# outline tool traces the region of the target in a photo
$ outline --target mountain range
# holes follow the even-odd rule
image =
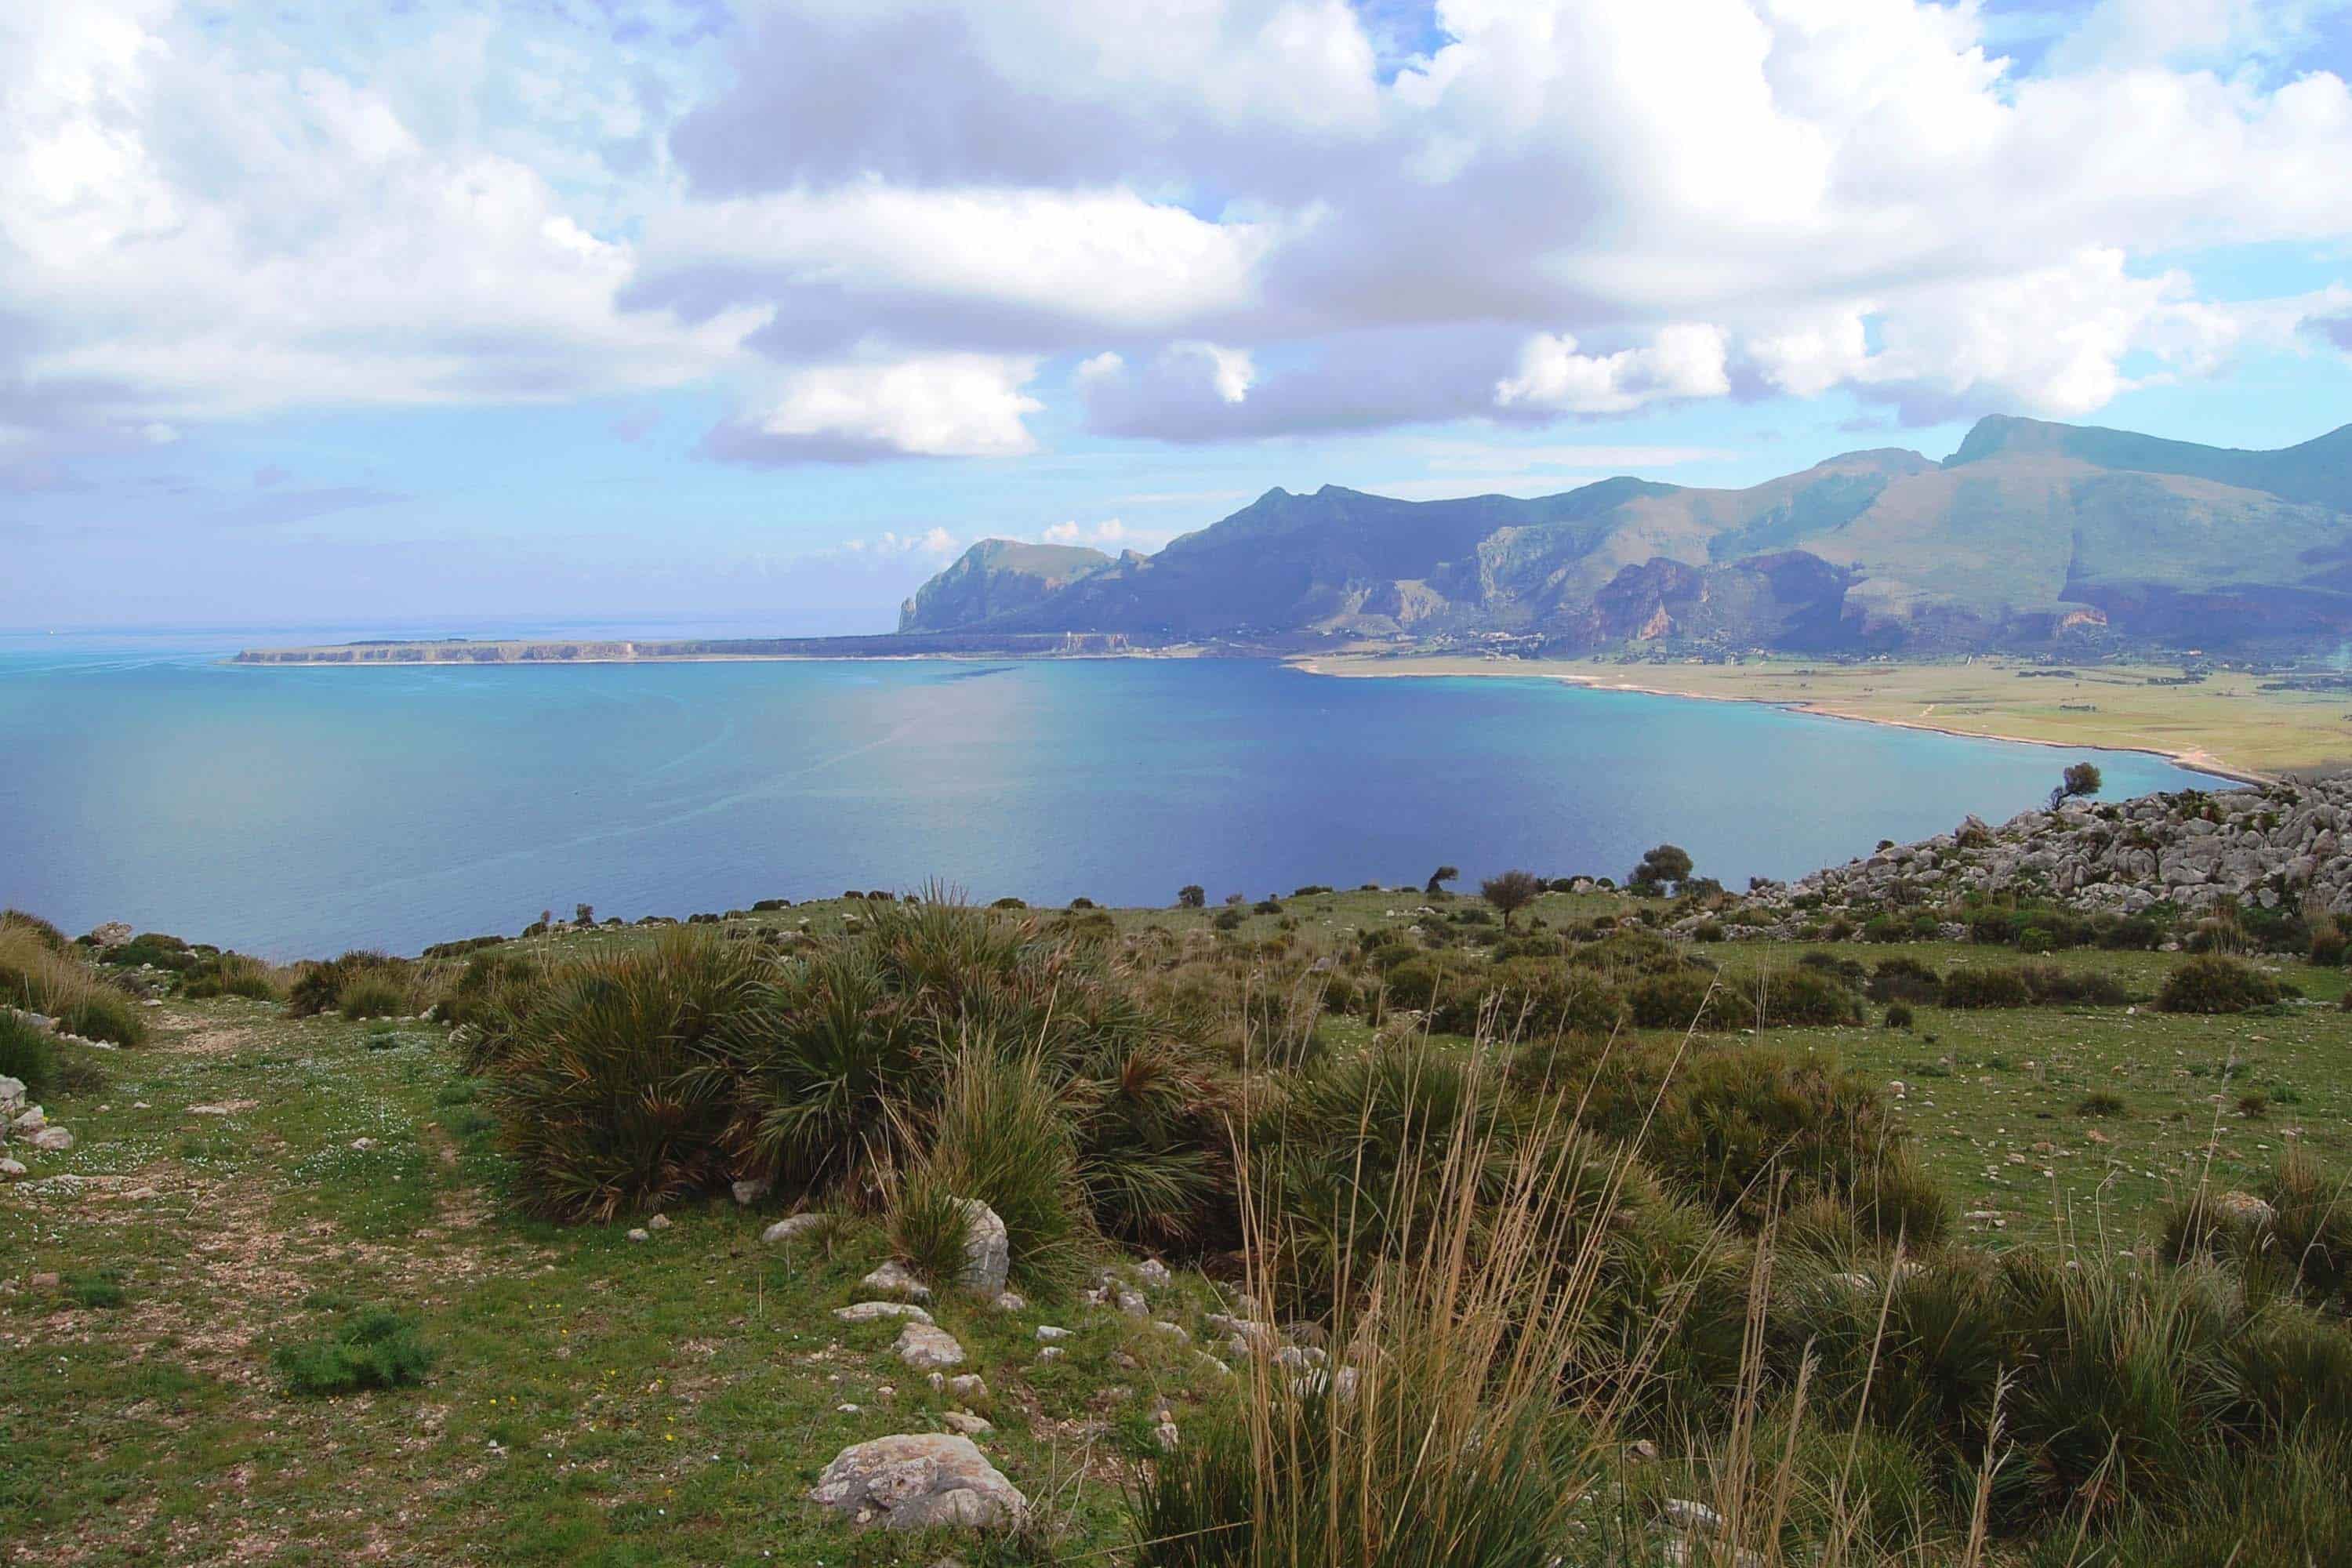
[[[1328,486],[1307,495],[1279,489],[1150,555],[990,540],[977,543],[904,604],[900,632],[1092,632],[1164,640],[1520,634],[1560,653],[1633,643],[1813,649],[1951,650],[2091,639],[2207,647],[2315,645],[2352,636],[2352,425],[2280,451],[2226,449],[2113,430],[1997,416],[1982,419],[1942,463],[1896,447],[1851,452],[1746,489],[1694,489],[1621,476],[1537,500],[1489,495],[1416,503]]]

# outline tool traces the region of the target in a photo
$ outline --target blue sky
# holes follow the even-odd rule
[[[1692,484],[1747,484],[1856,447],[1906,446],[1940,458],[1982,413],[2022,413],[2244,447],[2289,445],[2352,420],[2352,5],[2324,0],[2143,0],[1935,6],[1906,0],[845,0],[326,8],[98,0],[0,10],[0,626],[497,623],[642,616],[825,630],[887,627],[899,597],[971,540],[994,535],[1151,549],[1265,490],[1337,483],[1397,494],[1542,493],[1622,471]]]

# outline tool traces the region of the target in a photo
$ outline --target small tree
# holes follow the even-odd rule
[[[1190,884],[1181,889],[1178,897],[1178,907],[1184,909],[1202,909],[1205,905],[1205,889],[1198,884]]]
[[[1432,873],[1424,888],[1425,896],[1434,897],[1444,892],[1443,883],[1458,879],[1461,874],[1457,868],[1444,864]]]
[[[585,902],[575,904],[575,922],[583,928],[594,924],[594,915],[593,906]]]
[[[2099,768],[2092,763],[2078,763],[2064,769],[2061,784],[2053,788],[2049,798],[2049,808],[2054,810],[2066,800],[2072,798],[2087,798],[2098,795],[2103,787],[2103,778]]]
[[[1691,876],[1693,862],[1687,852],[1671,844],[1661,844],[1647,851],[1640,863],[1628,877],[1628,889],[1645,896],[1655,895],[1681,883]]]
[[[1481,882],[1481,896],[1501,914],[1505,934],[1510,932],[1514,912],[1530,903],[1545,889],[1545,882],[1527,870],[1512,869]]]

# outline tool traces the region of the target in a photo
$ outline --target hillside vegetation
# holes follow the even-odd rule
[[[362,952],[281,971],[157,934],[68,942],[24,917],[6,926],[141,1021],[141,1041],[111,1045],[21,1013],[9,1040],[63,1149],[12,1147],[26,1173],[0,1192],[1,1538],[22,1563],[282,1561],[1210,1564],[2318,1564],[2351,1555],[2352,1077],[2344,927],[2313,906],[2078,910],[2024,888],[1954,888],[1898,930],[1815,905],[1788,932],[1737,931],[1745,905],[1664,846],[1616,887],[1595,878],[1491,878],[1491,891],[1307,889],[1220,904],[1190,889],[1168,910],[971,908],[940,889],[452,943],[415,960]]]
[[[1308,496],[1277,490],[1147,558],[983,541],[906,604],[900,631],[1087,632],[1163,637],[1520,633],[1559,656],[1635,642],[1823,651],[1867,648],[1925,651],[2124,640],[2191,646],[2332,646],[2352,627],[2352,426],[2281,452],[2235,450],[1997,416],[1981,421],[1942,464],[1904,449],[1856,451],[1743,490],[1696,489],[1617,477],[1556,496],[1406,502],[1328,485]]]

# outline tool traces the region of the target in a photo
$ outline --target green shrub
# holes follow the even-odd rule
[[[2216,952],[2193,956],[2176,966],[2166,977],[2155,1005],[2165,1012],[2210,1015],[2240,1013],[2277,1004],[2282,998],[2277,982],[2241,961]]]
[[[0,1005],[54,1017],[65,1032],[128,1047],[144,1044],[146,1025],[132,999],[83,963],[71,947],[62,952],[52,947],[44,933],[28,923],[0,924]]]
[[[910,1186],[934,1195],[947,1195],[982,1202],[1004,1221],[1014,1278],[1030,1289],[1053,1294],[1073,1286],[1081,1274],[1092,1242],[1085,1195],[1079,1187],[1077,1138],[1041,1062],[1029,1054],[1000,1055],[991,1041],[965,1043],[948,1070],[929,1141]]]
[[[2110,1091],[2095,1090],[2083,1097],[2074,1107],[2077,1115],[2091,1118],[2109,1118],[2127,1114],[2128,1105],[2123,1097]]]
[[[26,1085],[29,1098],[35,1100],[52,1091],[58,1080],[58,1044],[47,1030],[37,1027],[15,1011],[0,1011],[0,1076],[16,1078]]]
[[[409,1010],[407,992],[392,975],[381,972],[361,973],[346,982],[338,994],[337,1010],[347,1021],[403,1016]]]
[[[504,1057],[530,1013],[547,994],[552,972],[544,962],[528,953],[488,951],[475,952],[436,1005],[439,1018],[456,1030],[463,1030],[462,1048],[468,1070],[478,1072]]]
[[[2052,952],[2058,945],[2051,931],[2037,926],[2026,928],[2019,932],[2016,944],[2020,951],[2031,954],[2041,954]]]
[[[437,1358],[411,1319],[389,1309],[375,1308],[352,1312],[333,1332],[299,1343],[279,1346],[273,1353],[273,1362],[289,1393],[309,1396],[331,1396],[365,1390],[389,1390],[422,1383]]]
[[[67,1273],[63,1282],[68,1295],[78,1306],[92,1310],[111,1310],[122,1306],[128,1298],[119,1269],[110,1268]]]
[[[2021,964],[2016,971],[2035,1005],[2119,1005],[2133,1000],[2130,992],[2114,975],[2103,971],[2065,967],[2053,963]]]
[[[289,1015],[299,1017],[341,1011],[345,990],[362,977],[383,979],[399,987],[404,995],[412,966],[406,962],[377,952],[355,949],[330,961],[306,963],[297,966],[295,978],[288,989],[287,1002]],[[409,1010],[404,1005],[394,1010],[404,1012]]]
[[[2307,1297],[2339,1312],[2352,1314],[2352,1184],[2326,1172],[2308,1152],[2298,1147],[2288,1153],[2258,1189],[2275,1212],[2270,1226],[2271,1258]]]
[[[55,954],[64,956],[69,954],[71,944],[59,930],[51,922],[23,910],[9,908],[0,910],[0,936],[14,934],[30,941]]]
[[[175,972],[192,970],[201,960],[201,955],[183,939],[166,933],[146,932],[106,952],[100,962],[109,966],[123,968],[152,967]]]
[[[1872,968],[1867,984],[1867,996],[1876,1002],[1903,1002],[1916,1005],[1939,1002],[1943,977],[1932,967],[1911,956],[1896,954],[1880,961]]]
[[[2316,967],[2336,967],[2344,964],[2348,951],[2352,951],[2352,933],[2347,933],[2341,922],[2334,916],[2327,916],[2314,926],[2307,953],[2308,961]]]
[[[962,1199],[926,1171],[918,1170],[905,1177],[891,1205],[887,1225],[894,1252],[919,1278],[942,1285],[953,1283],[964,1265],[964,1251],[970,1234],[970,1215]]]
[[[1878,1163],[1899,1139],[1873,1088],[1860,1077],[1802,1053],[1759,1046],[1702,1054],[1671,1084],[1641,1151],[1660,1178],[1716,1211],[1755,1226],[1782,1202],[1824,1193],[1843,1198],[1853,1193],[1860,1173]]]
[[[721,1150],[740,1120],[728,1079],[710,1071],[719,1030],[737,1025],[751,1003],[755,962],[742,948],[707,932],[667,932],[651,948],[589,960],[564,973],[519,1032],[494,1080],[489,1101],[500,1119],[503,1144],[517,1161],[517,1187],[526,1208],[556,1217],[608,1219],[624,1211],[655,1206],[674,1194],[715,1185],[730,1173]]]
[[[1913,1008],[1906,1003],[1898,1001],[1888,1004],[1883,1017],[1884,1026],[1889,1028],[1911,1029],[1914,1026],[1915,1018]]]
[[[272,968],[257,958],[231,952],[206,956],[183,973],[179,987],[180,995],[191,999],[205,999],[230,994],[257,1001],[274,1001],[279,996],[279,987]]]
[[[1425,1005],[1431,1027],[1441,1032],[1465,1035],[1490,1034],[1512,1040],[1559,1034],[1605,1035],[1619,1026],[1623,1006],[1615,991],[1596,974],[1538,960],[1526,959],[1496,963],[1486,969],[1465,963],[1434,974]],[[1417,972],[1406,977],[1416,992],[1423,980]],[[1399,971],[1391,972],[1390,984],[1395,990]]]
[[[2033,999],[2022,972],[2014,967],[1983,967],[1966,966],[1954,968],[1942,978],[1940,1005],[1948,1009],[1964,1009],[2027,1006]]]
[[[1714,1030],[1737,1027],[1738,1001],[1719,992],[1715,975],[1685,970],[1674,973],[1643,974],[1630,986],[1625,997],[1629,1017],[1642,1028],[1687,1030]]]

